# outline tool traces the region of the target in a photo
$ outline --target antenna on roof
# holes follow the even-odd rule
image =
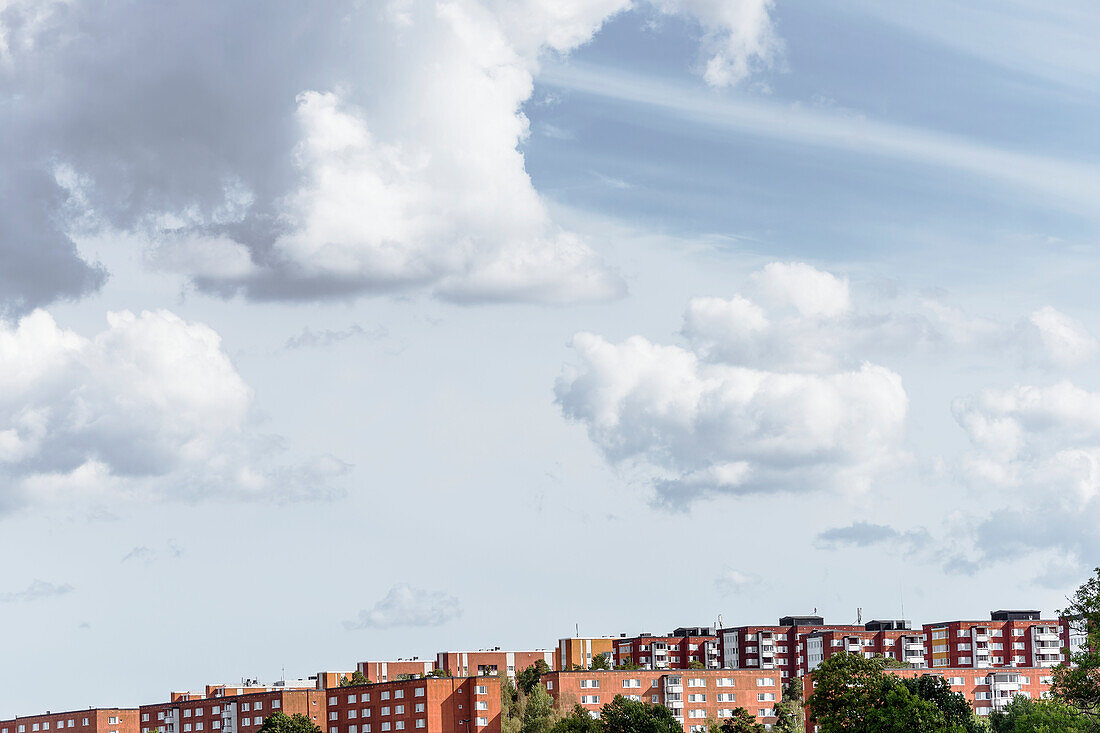
[[[579,621],[576,625],[576,637],[579,638]]]

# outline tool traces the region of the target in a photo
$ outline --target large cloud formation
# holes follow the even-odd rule
[[[971,449],[959,464],[962,475],[974,487],[997,492],[996,509],[975,523],[975,537],[980,555],[975,567],[1030,552],[1052,553],[1057,561],[1084,569],[1093,565],[1100,548],[1100,536],[1095,529],[1100,525],[1100,394],[1065,380],[1046,385],[1018,385],[1001,389],[990,389],[955,401],[954,416],[971,441]]]
[[[566,53],[589,40],[609,17],[633,7],[631,0],[394,0],[383,2],[273,0],[259,12],[251,3],[180,0],[150,3],[77,0],[2,0],[0,9],[0,228],[0,307],[10,314],[23,313],[54,299],[78,297],[100,286],[107,273],[80,257],[72,239],[84,233],[116,230],[143,234],[150,243],[150,263],[182,274],[207,291],[266,299],[326,298],[417,288],[460,302],[519,300],[558,303],[615,297],[625,287],[579,234],[557,226],[527,175],[519,146],[529,132],[522,105],[530,97],[541,53]],[[705,36],[706,78],[715,85],[734,83],[775,54],[768,0],[721,3],[685,0],[648,6],[696,18]]]
[[[72,489],[87,494],[106,491],[194,499],[212,495],[248,498],[308,498],[330,494],[328,482],[347,468],[335,459],[321,458],[296,466],[280,466],[278,440],[258,434],[252,425],[253,395],[222,349],[219,336],[206,325],[186,322],[168,311],[108,314],[108,327],[90,339],[58,326],[50,315],[39,309],[11,325],[0,325],[0,509],[9,509],[47,495]]]
[[[656,344],[638,335],[616,344],[594,334],[580,333],[572,341],[579,363],[564,373],[556,385],[556,397],[565,415],[586,425],[590,438],[613,463],[632,461],[651,473],[660,499],[671,504],[702,494],[796,491],[839,487],[866,488],[880,470],[898,461],[909,402],[898,373],[867,361],[836,366],[837,356],[810,359],[800,368],[789,353],[773,353],[773,314],[742,294],[728,299],[695,299],[688,306],[683,329],[691,348]],[[776,264],[767,267],[754,278],[760,296],[778,314],[784,314],[781,333],[818,333],[849,313],[848,281],[802,264]],[[817,353],[825,346],[817,343],[808,350]]]

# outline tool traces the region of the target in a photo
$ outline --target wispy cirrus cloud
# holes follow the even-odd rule
[[[0,592],[0,603],[18,603],[29,602],[61,596],[72,592],[75,588],[68,583],[58,584],[36,579],[25,589],[18,591]]]

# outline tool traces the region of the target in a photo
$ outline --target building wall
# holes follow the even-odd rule
[[[803,625],[745,626],[721,629],[718,633],[720,653],[723,667],[731,669],[747,669],[778,670],[784,679],[804,674],[807,667],[805,640],[809,634],[821,631],[866,632],[864,625]]]
[[[614,663],[614,637],[575,637],[560,639],[555,656],[555,663],[552,668],[559,670],[569,669],[573,665],[583,668],[588,668],[595,657],[601,654],[607,654],[609,663]]]
[[[1061,634],[1064,629],[1058,620],[1017,620],[1013,621],[956,621],[927,624],[923,627],[926,640],[926,657],[930,668],[953,667],[1008,667],[1055,666],[1064,658],[1061,649],[1065,642]]]
[[[541,658],[551,669],[554,669],[554,650],[513,651],[493,650],[480,650],[460,652],[438,652],[435,667],[445,671],[453,677],[476,676],[482,674],[506,674],[512,678],[516,672],[527,668]]]
[[[0,733],[68,733],[71,729],[73,733],[138,733],[138,709],[86,709],[85,710],[16,717],[12,719],[0,721]]]
[[[500,733],[501,696],[499,676],[430,678],[345,687],[327,692],[327,721],[321,728],[329,733]]]
[[[708,668],[716,669],[722,667],[717,636],[640,636],[631,638],[619,638],[614,640],[614,662],[616,666],[628,661],[638,665],[645,669],[674,669],[687,670],[693,661],[703,664]]]
[[[813,632],[802,637],[800,648],[804,651],[798,671],[800,675],[811,671],[824,660],[840,652],[858,653],[866,657],[880,656],[906,662],[917,667],[926,667],[923,636],[921,631],[891,629],[879,631],[839,631],[833,630]]]
[[[597,718],[602,707],[619,695],[645,702],[661,704],[671,709],[683,725],[685,733],[698,733],[705,730],[707,720],[719,721],[731,715],[734,708],[743,706],[763,724],[770,725],[775,722],[774,707],[781,699],[780,676],[751,670],[615,670],[611,671],[559,671],[543,675],[541,682],[560,707],[567,710],[577,703]]]
[[[171,702],[140,706],[140,733],[151,733],[158,730],[162,733],[255,733],[267,717],[276,712],[282,712],[288,715],[301,714],[323,728],[326,715],[325,706],[325,692],[318,690],[290,690],[236,693],[240,688],[214,688],[214,694],[208,697],[197,693],[189,699],[177,699]]]
[[[426,660],[412,659],[410,660],[380,661],[367,661],[359,662],[357,666],[358,671],[365,675],[372,682],[394,681],[399,675],[425,675],[431,672],[435,666],[432,660]]]

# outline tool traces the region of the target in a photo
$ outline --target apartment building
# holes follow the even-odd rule
[[[664,636],[657,636],[647,633],[628,638],[624,635],[614,640],[614,665],[634,664],[644,669],[664,670],[687,669],[700,665],[708,669],[717,669],[722,667],[718,639],[712,627],[681,627]]]
[[[775,723],[775,705],[782,699],[780,678],[776,675],[750,670],[692,670],[561,671],[543,674],[541,682],[560,707],[568,711],[576,703],[598,718],[603,707],[618,695],[634,700],[665,705],[683,725],[685,733],[705,733],[707,719],[718,721],[732,716],[734,708],[743,707],[755,716],[758,722],[769,726]]]
[[[501,699],[500,676],[422,678],[352,686],[327,691],[327,723],[321,727],[329,733],[457,733],[501,733]]]
[[[1059,620],[1042,620],[1038,610],[1001,610],[990,612],[990,621],[954,621],[925,624],[926,654],[930,667],[988,668],[993,667],[1052,667],[1063,661],[1063,626]]]
[[[887,669],[887,673],[909,678],[930,675],[942,677],[947,681],[953,692],[961,693],[972,706],[979,716],[986,717],[996,710],[1001,710],[1017,696],[1039,699],[1048,698],[1053,680],[1050,668],[1028,667],[1008,669],[994,669],[978,671],[970,667],[933,670],[923,669]],[[808,699],[814,688],[813,674],[809,674],[804,680],[804,695]],[[811,724],[807,710],[806,731],[814,731],[816,727]]]
[[[903,662],[915,668],[926,667],[924,636],[920,631],[913,631],[908,620],[874,620],[866,623],[861,631],[840,631],[832,629],[811,632],[802,637],[799,644],[804,651],[798,673],[803,674],[810,672],[825,660],[839,652],[857,653],[868,658],[879,656]]]
[[[138,709],[134,708],[121,709],[115,708],[94,708],[75,711],[54,713],[48,712],[39,715],[19,716],[9,720],[0,720],[0,733],[54,733],[58,731],[77,733],[138,733]]]
[[[617,637],[573,637],[560,639],[555,655],[555,663],[552,669],[561,670],[568,670],[574,667],[585,669],[591,666],[593,659],[601,654],[606,654],[609,663],[614,662],[614,645]]]
[[[362,661],[357,664],[357,670],[372,682],[384,682],[406,677],[426,675],[432,671],[434,667],[433,661],[427,660],[420,660],[417,656],[407,659],[401,659],[390,661]]]
[[[866,625],[826,625],[822,616],[816,615],[782,616],[776,626],[746,626],[723,628],[718,632],[719,650],[722,667],[729,669],[743,668],[778,671],[783,679],[804,674],[807,666],[806,658],[805,637],[812,633],[822,631],[832,631],[844,633],[857,633],[867,631]]]
[[[511,677],[515,676],[516,671],[526,669],[540,659],[546,663],[551,670],[555,668],[555,650],[542,649],[526,651],[503,651],[497,648],[471,651],[438,652],[434,668],[443,670],[453,677],[463,677],[500,674],[504,673]]]
[[[170,702],[140,706],[140,733],[255,733],[267,717],[278,711],[288,715],[303,714],[322,728],[325,720],[325,691],[313,689],[284,689],[211,686],[207,692],[174,693]]]

